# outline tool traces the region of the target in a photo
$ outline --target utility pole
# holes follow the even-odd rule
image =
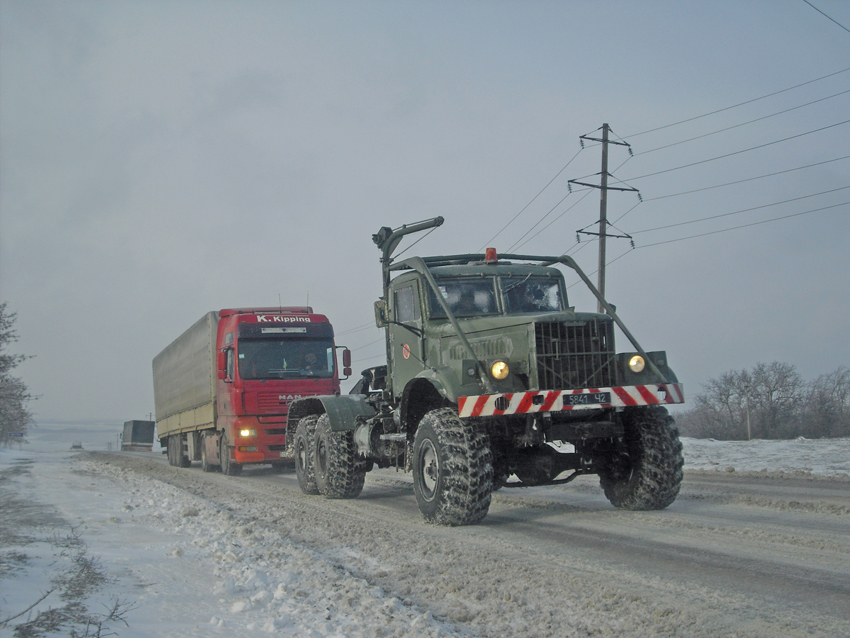
[[[631,191],[639,194],[638,189],[627,187],[608,187],[608,144],[627,146],[631,155],[631,148],[628,143],[620,141],[613,141],[609,139],[610,127],[608,123],[602,123],[602,139],[583,135],[579,137],[583,148],[585,140],[601,142],[602,146],[602,162],[599,185],[587,183],[577,180],[568,180],[569,185],[575,184],[600,189],[600,208],[599,233],[589,232],[584,229],[577,231],[577,235],[582,234],[595,235],[599,237],[598,275],[598,282],[597,287],[601,296],[605,298],[606,237],[626,238],[633,239],[629,234],[616,235],[608,233],[607,208],[607,190]],[[601,314],[606,311],[599,300],[597,306],[597,312]]]

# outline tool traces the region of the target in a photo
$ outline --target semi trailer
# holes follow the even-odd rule
[[[133,420],[124,422],[123,432],[121,438],[121,451],[151,451],[153,444],[155,428],[155,422],[146,420]]]
[[[278,472],[285,467],[287,454],[286,424],[289,406],[294,400],[317,395],[339,395],[340,380],[332,325],[326,317],[305,306],[224,309],[207,313],[153,359],[153,377],[157,435],[171,466],[186,467],[199,460],[204,471],[219,469],[227,475],[239,475],[246,464],[271,464]],[[350,350],[343,349],[344,375],[350,375]]]

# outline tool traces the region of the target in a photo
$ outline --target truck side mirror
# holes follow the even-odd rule
[[[384,328],[388,323],[388,308],[386,299],[379,299],[374,305],[375,318],[377,328]]]
[[[351,367],[351,352],[347,347],[343,351],[343,374],[350,378],[352,372]]]
[[[216,358],[217,378],[223,381],[226,377],[226,350],[221,350],[217,353]]]

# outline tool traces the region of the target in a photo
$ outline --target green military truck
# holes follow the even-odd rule
[[[294,401],[289,408],[287,436],[302,491],[331,498],[354,498],[362,491],[366,472],[375,467],[400,467],[412,472],[415,498],[426,521],[447,525],[473,524],[486,517],[493,489],[562,484],[584,474],[598,474],[605,495],[615,507],[632,510],[664,509],[676,499],[682,478],[683,455],[677,429],[663,405],[683,403],[683,390],[662,351],[646,352],[572,258],[494,253],[393,259],[393,253],[404,236],[442,225],[442,217],[394,229],[383,227],[372,237],[382,254],[383,297],[374,305],[377,325],[385,330],[387,365],[368,369],[349,395],[316,396]],[[569,306],[563,274],[555,265],[573,269],[600,302],[605,314],[579,312]],[[633,350],[615,352],[615,325],[624,333]]]

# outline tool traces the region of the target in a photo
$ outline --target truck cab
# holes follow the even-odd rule
[[[288,308],[226,309],[220,311],[217,338],[217,429],[224,437],[230,454],[223,464],[270,463],[277,466],[286,455],[286,424],[289,405],[292,401],[306,397],[339,393],[340,376],[337,364],[333,329],[326,316],[313,313],[310,307],[286,307]]]

